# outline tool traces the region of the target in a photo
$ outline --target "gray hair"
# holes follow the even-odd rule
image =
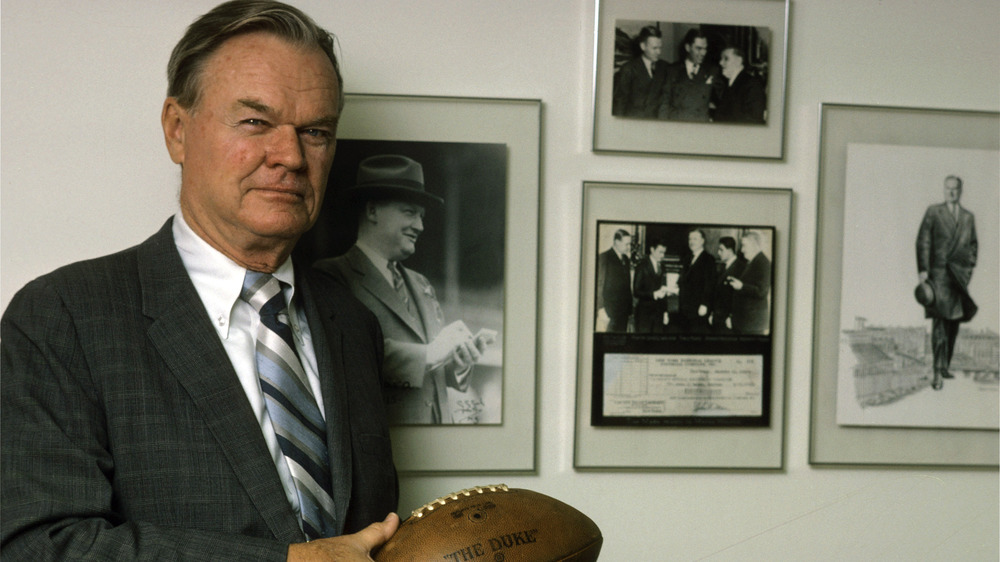
[[[342,108],[344,99],[343,82],[338,61],[334,49],[335,38],[331,33],[320,27],[307,15],[298,9],[283,3],[272,0],[230,0],[219,5],[193,22],[173,50],[167,66],[168,85],[167,96],[176,98],[180,106],[189,109],[197,105],[201,94],[201,76],[207,61],[225,41],[237,36],[258,32],[270,33],[298,46],[316,48],[323,52],[332,62],[339,88],[339,104]]]
[[[741,239],[751,241],[758,249],[762,249],[763,242],[761,235],[757,232],[752,230],[748,230],[742,234]]]

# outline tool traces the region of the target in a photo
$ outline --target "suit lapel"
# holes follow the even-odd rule
[[[336,321],[336,307],[328,293],[315,289],[312,285],[312,278],[301,270],[296,270],[297,285],[302,288],[302,304],[307,316],[320,378],[325,412],[330,466],[333,485],[333,497],[335,505],[336,529],[338,534],[343,533],[351,491],[352,476],[350,423],[346,416],[348,411],[346,379],[347,366],[343,362],[343,333]]]
[[[964,211],[959,207],[958,213],[958,218],[952,213],[947,203],[943,203],[939,205],[939,219],[948,234],[947,255],[952,255],[956,250],[960,244],[961,232],[961,219]]]
[[[413,271],[403,267],[403,273],[406,283],[415,302],[419,317],[418,321],[422,321],[423,335],[425,341],[432,339],[441,329],[443,320],[440,316],[439,307],[431,287],[425,283],[423,279]]]
[[[279,540],[294,542],[302,540],[301,532],[284,492],[262,434],[242,387],[176,250],[171,230],[172,220],[139,248],[138,263],[143,302],[143,313],[152,320],[148,333],[150,339],[169,369],[187,391],[202,414],[206,424],[230,462],[233,470],[269,527]]]
[[[355,246],[350,249],[346,255],[353,270],[357,273],[361,287],[381,302],[394,315],[420,338],[426,342],[427,335],[418,319],[413,317],[405,308],[398,295],[381,273],[362,251]],[[409,274],[402,268],[409,284]],[[423,299],[415,299],[419,302]]]

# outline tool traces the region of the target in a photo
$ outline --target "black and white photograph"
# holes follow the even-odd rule
[[[402,473],[529,471],[535,466],[538,241],[539,161],[541,102],[535,99],[516,99],[364,94],[346,94],[349,108],[338,125],[338,145],[323,209],[314,229],[299,241],[304,263],[316,263],[345,282],[382,323],[387,407],[395,464]],[[452,455],[456,443],[461,443],[465,455]]]
[[[783,464],[790,230],[794,192],[785,188],[620,183],[584,181],[581,251],[575,466],[581,468],[780,468]]]
[[[774,228],[765,226],[599,221],[597,227],[593,348],[594,382],[593,425],[765,425],[769,424],[768,391],[770,384]]]
[[[502,394],[504,245],[507,151],[503,144],[353,140],[340,140],[329,180],[328,196],[317,224],[299,246],[304,258],[341,280],[377,316],[384,335],[387,414],[393,425],[497,424],[501,422]]]
[[[767,111],[769,58],[772,47],[772,33],[768,27],[753,26],[630,20],[618,20],[615,24],[615,41],[612,113],[616,117],[731,124],[766,125],[768,118]]]
[[[787,59],[789,55],[789,0],[679,0],[668,5],[652,0],[598,0],[595,34],[596,56],[594,64],[593,151],[767,159],[783,157]]]
[[[1000,250],[997,211],[1000,206],[1000,153],[995,151],[937,147],[852,143],[847,148],[843,269],[840,352],[837,399],[837,422],[843,425],[998,429],[1000,417],[1000,305]]]

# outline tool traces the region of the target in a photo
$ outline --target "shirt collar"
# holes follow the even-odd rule
[[[389,260],[373,249],[359,240],[355,244],[362,252],[373,264],[376,268],[391,285],[393,284],[391,273],[388,267]]]
[[[233,310],[242,290],[246,269],[217,250],[196,234],[186,222],[181,213],[177,213],[174,218],[172,229],[175,243],[183,263],[216,329],[223,338],[227,337]],[[287,284],[289,289],[285,291],[286,302],[290,302],[294,293],[294,268],[290,256],[272,275],[280,281]]]
[[[730,78],[728,80],[728,86],[732,86],[735,81],[743,70],[742,68],[741,70],[737,71],[737,73]]]

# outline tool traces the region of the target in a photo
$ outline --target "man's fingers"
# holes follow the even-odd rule
[[[355,534],[369,552],[385,543],[396,531],[400,523],[398,515],[394,513],[389,513],[385,519],[381,522],[374,523]]]
[[[400,523],[399,518],[395,513],[389,513],[383,522],[374,523],[356,533],[289,545],[287,558],[288,562],[309,562],[333,560],[345,562],[354,561],[371,560],[370,552],[383,544],[395,533]]]
[[[456,349],[456,357],[463,366],[470,366],[478,362],[481,356],[480,350],[476,347],[474,340],[470,337],[459,344]]]

